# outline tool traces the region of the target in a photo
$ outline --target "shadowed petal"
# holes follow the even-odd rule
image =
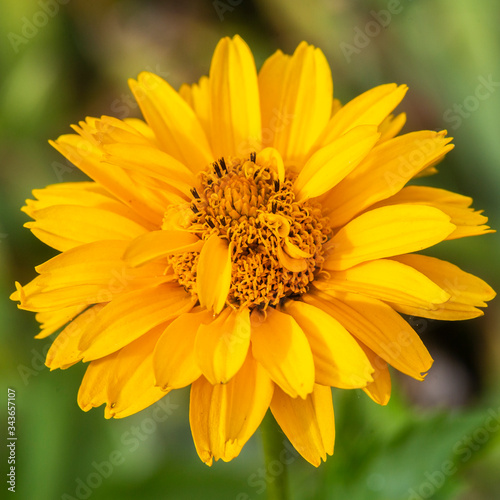
[[[334,317],[353,335],[396,369],[421,381],[430,368],[433,361],[428,351],[417,334],[404,319],[389,306],[383,302],[356,294],[342,294],[336,297],[319,292],[303,296],[305,301],[322,309]]]
[[[255,309],[251,315],[251,322],[252,334],[251,338],[253,355],[265,368],[275,383],[279,385],[289,396],[305,398],[312,391],[315,375],[313,357],[306,336],[292,316],[274,309],[269,308],[264,316]]]
[[[228,461],[237,456],[245,444],[259,426],[271,402],[273,391],[273,385],[267,373],[257,361],[249,354],[244,364],[235,376],[226,384],[211,385],[203,376],[192,384],[190,402],[190,424],[196,449],[201,460],[208,465],[212,465],[213,459]]]
[[[171,322],[160,337],[154,349],[153,362],[156,380],[156,385],[166,391],[172,388],[175,389],[187,386],[200,377],[202,373],[195,356],[195,341],[198,329],[202,324],[211,322],[213,319],[211,311],[204,311],[200,312],[191,312],[182,314]]]
[[[227,308],[209,323],[201,324],[198,330],[194,347],[198,365],[207,379],[211,384],[226,383],[234,376],[241,367],[246,358],[250,342],[250,322],[249,311],[246,307],[234,312],[232,308]]]
[[[298,398],[292,398],[276,386],[271,404],[271,409],[274,417],[294,447],[308,462],[317,467],[321,464],[321,460],[326,461],[326,457],[333,454],[335,437],[334,414],[331,392],[331,388],[315,384],[313,392],[304,399]]]
[[[295,319],[306,335],[313,355],[315,368],[315,380],[318,384],[343,388],[358,388],[366,386],[372,379],[371,374],[373,370],[365,354],[351,334],[334,318],[322,310],[309,304],[297,301],[289,301],[285,306],[285,311]]]

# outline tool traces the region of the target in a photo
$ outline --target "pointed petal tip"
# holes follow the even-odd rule
[[[25,293],[22,285],[17,281],[15,281],[15,283],[16,291],[12,293],[9,297],[10,300],[20,302],[17,307],[21,308],[26,299]]]
[[[213,457],[212,453],[208,450],[198,450],[198,452],[199,456],[203,463],[209,467],[211,467],[213,463]]]

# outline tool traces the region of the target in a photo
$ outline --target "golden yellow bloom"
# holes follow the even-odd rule
[[[74,127],[76,134],[64,135],[51,144],[93,180],[88,182],[64,183],[36,191],[23,210],[35,220],[26,224],[39,239],[62,253],[36,268],[39,276],[12,295],[21,308],[36,312],[42,339],[63,327],[48,353],[46,363],[50,369],[64,369],[80,361],[89,363],[77,398],[84,411],[105,403],[105,417],[123,418],[150,406],[171,390],[191,385],[190,422],[196,450],[204,463],[235,458],[262,421],[268,407],[296,449],[315,466],[334,451],[334,419],[331,388],[361,388],[378,404],[388,403],[391,387],[388,365],[421,381],[433,361],[417,334],[398,313],[448,320],[473,319],[495,294],[486,283],[447,262],[415,253],[442,241],[490,232],[486,217],[470,208],[472,199],[445,190],[406,185],[412,178],[436,172],[434,167],[452,147],[445,132],[421,131],[397,136],[405,122],[405,114],[391,115],[408,88],[391,84],[376,87],[343,106],[334,97],[330,70],[322,51],[302,42],[291,57],[278,51],[266,61],[258,74],[249,47],[238,36],[221,40],[214,53],[209,76],[177,92],[154,73],[142,73],[129,83],[145,119],[88,118]]]

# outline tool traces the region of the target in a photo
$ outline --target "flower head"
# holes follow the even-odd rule
[[[373,88],[343,106],[334,98],[330,69],[321,51],[302,42],[291,57],[278,51],[266,61],[258,74],[250,50],[239,36],[222,39],[215,50],[209,76],[177,92],[154,73],[142,73],[129,83],[145,119],[88,118],[74,127],[76,134],[63,135],[51,144],[92,179],[88,182],[64,183],[34,191],[23,210],[35,220],[26,224],[39,239],[62,253],[36,268],[40,276],[11,295],[21,308],[36,312],[43,338],[62,328],[47,355],[46,366],[64,369],[80,361],[89,363],[77,398],[84,411],[105,403],[105,417],[121,418],[144,409],[172,390],[191,385],[190,422],[196,449],[203,462],[234,459],[262,421],[268,407],[296,449],[315,466],[334,451],[334,419],[331,388],[362,388],[376,403],[387,404],[392,388],[387,364],[421,381],[433,361],[417,334],[398,313],[448,320],[473,319],[495,294],[487,284],[450,263],[417,253],[442,241],[490,232],[484,216],[470,208],[471,198],[440,189],[405,185],[414,177],[435,173],[435,166],[452,147],[445,132],[423,131],[399,135],[406,115],[391,115],[408,88],[391,84]]]

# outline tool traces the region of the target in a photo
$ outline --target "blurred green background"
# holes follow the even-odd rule
[[[260,439],[258,432],[231,464],[217,463],[210,469],[198,460],[191,439],[187,417],[188,392],[179,390],[159,407],[122,420],[104,421],[102,408],[83,414],[75,401],[84,366],[49,373],[42,360],[52,340],[33,340],[38,328],[33,314],[18,310],[7,298],[16,279],[24,284],[35,276],[33,267],[55,254],[21,226],[28,218],[18,210],[33,189],[59,182],[73,182],[85,178],[47,145],[47,140],[69,131],[69,125],[89,115],[135,116],[138,112],[126,82],[144,69],[156,72],[177,87],[207,74],[211,55],[219,37],[239,33],[251,45],[258,66],[279,47],[290,54],[302,39],[323,49],[332,67],[336,96],[344,102],[375,85],[392,82],[409,84],[410,91],[400,108],[409,114],[405,131],[448,128],[457,146],[440,166],[440,173],[424,182],[472,196],[475,208],[484,209],[492,227],[500,228],[500,42],[499,35],[500,3],[495,0],[395,0],[373,1],[323,0],[266,0],[166,1],[2,0],[0,7],[0,167],[1,385],[1,437],[6,433],[7,386],[16,389],[17,419],[17,498],[42,500],[65,499],[193,499],[244,500],[265,498]],[[433,499],[488,500],[500,498],[500,366],[499,307],[496,299],[480,319],[457,323],[418,320],[415,325],[436,361],[424,384],[395,375],[393,400],[384,409],[374,404],[360,391],[334,391],[337,436],[336,451],[318,470],[291,453],[290,478],[293,499],[414,500]],[[499,234],[448,242],[428,253],[450,260],[500,289]],[[5,478],[7,459],[2,456],[2,498],[8,493]],[[279,462],[270,474],[281,474]]]

